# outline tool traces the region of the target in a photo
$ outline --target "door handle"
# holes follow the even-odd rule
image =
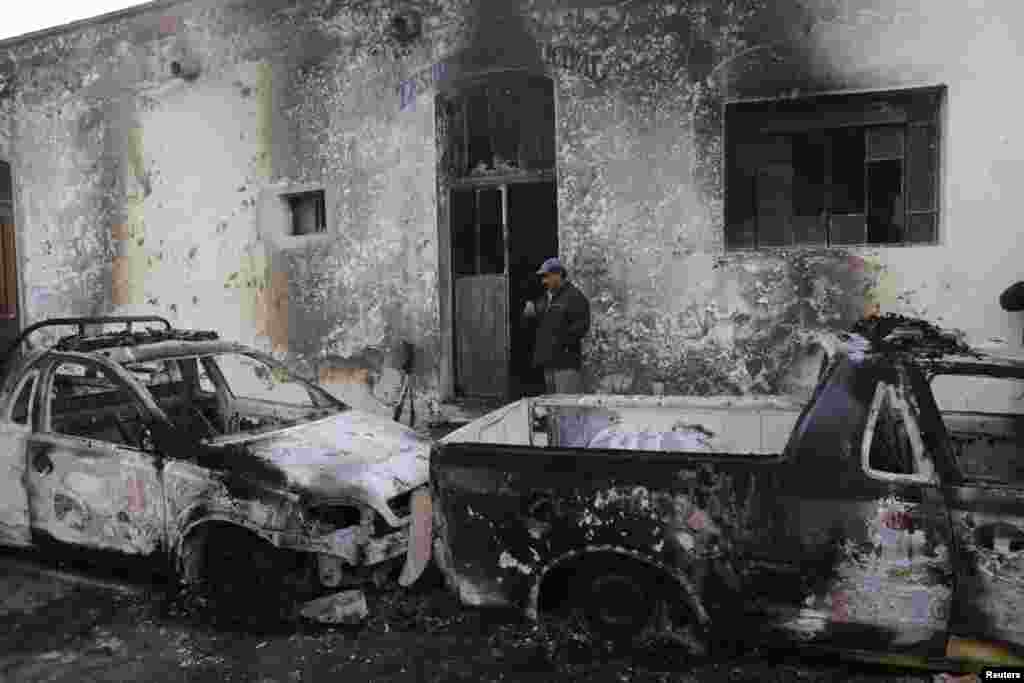
[[[32,459],[33,468],[40,474],[46,475],[53,471],[54,467],[53,462],[45,452],[40,451],[35,454]]]

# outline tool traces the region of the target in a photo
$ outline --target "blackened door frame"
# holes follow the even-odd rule
[[[21,320],[20,251],[18,245],[13,198],[14,181],[12,164],[0,158],[0,183],[9,184],[10,198],[0,194],[0,276],[3,295],[0,301],[0,323],[2,327],[0,343],[6,338],[10,341],[19,334]]]
[[[524,383],[521,378],[511,376],[515,371],[512,346],[515,336],[512,326],[518,323],[521,303],[514,294],[517,285],[510,278],[522,276],[512,272],[512,264],[516,259],[511,247],[516,238],[511,231],[518,229],[510,223],[512,213],[509,207],[510,186],[531,186],[550,185],[557,197],[557,185],[553,172],[530,177],[517,176],[467,180],[450,183],[447,192],[446,226],[442,248],[446,258],[447,290],[447,301],[442,301],[442,310],[450,311],[447,326],[451,341],[445,348],[451,381],[449,397],[457,397],[459,381],[456,342],[458,334],[454,327],[457,323],[454,265],[452,255],[452,197],[456,191],[471,191],[475,193],[488,189],[499,190],[501,194],[501,216],[503,243],[506,315],[503,353],[505,365],[508,369],[508,380],[500,398],[510,400],[519,399]],[[554,248],[544,252],[544,258],[557,255],[558,234],[557,217],[557,205],[551,208],[557,220],[550,226],[553,232],[550,236]],[[542,260],[539,256],[536,265],[540,265]]]
[[[483,71],[458,77],[458,83],[451,83],[437,94],[435,110],[437,157],[436,175],[437,183],[438,256],[438,281],[440,336],[440,399],[445,400],[457,399],[456,390],[455,319],[454,310],[455,286],[453,274],[451,224],[452,220],[451,191],[456,188],[506,186],[522,183],[551,182],[557,190],[556,164],[554,155],[557,148],[557,101],[552,74],[547,71],[540,73],[525,69],[499,69],[492,73]],[[469,177],[468,168],[454,173],[453,157],[458,158],[465,150],[456,153],[450,143],[453,136],[468,134],[466,117],[453,116],[448,106],[458,100],[459,93],[478,84],[492,76],[499,76],[510,72],[526,73],[548,80],[550,110],[546,115],[551,122],[550,159],[537,166],[523,166],[518,172],[505,175],[490,172],[486,175]],[[554,211],[556,220],[553,226],[556,242],[558,237],[557,202]]]

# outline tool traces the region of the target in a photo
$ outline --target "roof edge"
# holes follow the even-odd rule
[[[150,11],[185,4],[193,0],[150,0],[150,1],[102,14],[73,21],[68,23],[42,29],[0,40],[0,50],[7,49],[32,41],[68,32],[91,25],[108,23],[121,19],[132,17]]]

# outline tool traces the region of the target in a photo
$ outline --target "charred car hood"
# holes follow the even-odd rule
[[[428,482],[430,441],[397,422],[360,411],[349,410],[335,416],[270,433],[250,436],[239,435],[212,443],[238,449],[282,473],[289,489],[306,494],[313,500],[349,499],[369,504],[393,524],[398,520],[387,505],[389,499],[423,485]]]

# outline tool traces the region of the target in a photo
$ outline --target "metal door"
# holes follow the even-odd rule
[[[453,190],[451,205],[454,323],[456,387],[459,394],[468,396],[507,397],[509,380],[507,255],[506,200],[506,187]]]
[[[936,471],[936,455],[920,429],[916,403],[909,398],[909,384],[903,369],[876,373],[869,369],[839,368],[816,400],[795,448],[797,452],[780,482],[777,561],[798,571],[775,588],[775,594],[783,599],[779,625],[793,639],[839,648],[869,651],[942,654],[953,596],[950,521]]]
[[[39,370],[30,370],[19,382],[12,394],[13,398],[0,421],[0,545],[23,546],[32,546],[28,496],[25,475],[27,442],[32,432],[32,407],[39,376]]]

